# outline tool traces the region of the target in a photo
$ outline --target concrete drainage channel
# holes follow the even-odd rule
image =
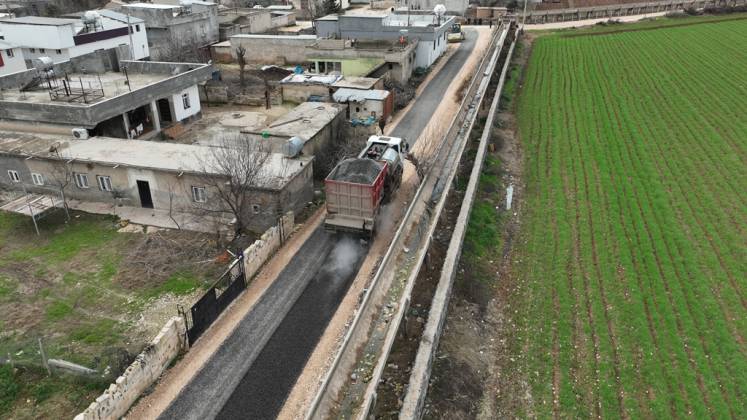
[[[370,399],[375,400],[373,409],[368,412],[372,418],[391,418],[398,414],[401,419],[420,418],[430,376],[430,369],[444,323],[453,280],[458,261],[488,142],[491,137],[494,119],[517,33],[512,27],[511,32],[505,31],[499,43],[499,54],[492,70],[484,75],[491,81],[484,98],[492,97],[491,106],[487,113],[477,113],[469,134],[468,144],[479,143],[476,149],[470,147],[468,152],[455,157],[455,161],[460,162],[455,173],[457,179],[461,178],[462,182],[453,182],[449,178],[445,210],[439,214],[432,241],[427,252],[426,262],[418,273],[412,273],[415,278],[409,309],[398,329],[392,332],[395,338],[391,351],[387,354],[382,354],[378,364],[384,370],[371,382]],[[465,180],[469,180],[465,188],[455,188]]]
[[[432,299],[427,323],[422,335],[400,414],[400,419],[412,419],[421,417],[429,382],[432,365],[446,318],[448,305],[468,223],[475,197],[488,145],[491,138],[502,90],[518,35],[520,30],[512,28],[509,46],[503,58],[502,68],[480,140],[468,182],[456,221],[452,224],[453,228],[437,287]]]
[[[425,176],[388,250],[379,266],[333,361],[307,414],[307,419],[318,419],[332,417],[347,417],[366,418],[375,406],[377,387],[404,316],[408,311],[413,287],[431,244],[438,221],[446,203],[457,169],[455,162],[459,162],[481,106],[509,31],[508,25],[504,24],[491,39],[489,51],[480,63],[458,112],[438,149],[436,162]]]

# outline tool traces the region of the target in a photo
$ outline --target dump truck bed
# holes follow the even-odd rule
[[[373,232],[375,220],[382,197],[384,184],[388,167],[387,163],[364,158],[345,159],[338,164],[325,180],[325,189],[327,208],[327,216],[325,220],[325,228],[329,230],[369,234]]]

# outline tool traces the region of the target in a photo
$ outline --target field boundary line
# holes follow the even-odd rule
[[[589,36],[598,36],[618,34],[626,33],[639,32],[660,30],[672,28],[677,28],[707,24],[715,24],[734,21],[747,20],[747,16],[740,16],[736,17],[727,17],[720,19],[705,20],[696,22],[685,22],[677,24],[656,26],[643,28],[634,28],[615,30],[592,32],[569,34],[560,34],[559,37],[564,38],[573,38]]]

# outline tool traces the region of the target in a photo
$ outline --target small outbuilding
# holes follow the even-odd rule
[[[390,91],[376,89],[364,90],[345,88],[341,88],[334,93],[333,98],[337,103],[348,104],[346,115],[348,119],[364,119],[371,116],[378,120],[382,118],[385,122],[393,112],[394,96]]]

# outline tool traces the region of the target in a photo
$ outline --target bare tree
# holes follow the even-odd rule
[[[227,135],[220,138],[217,145],[212,147],[208,156],[200,156],[203,165],[198,176],[206,187],[207,201],[198,205],[201,209],[214,213],[231,213],[234,219],[233,231],[236,238],[247,232],[250,196],[267,182],[270,177],[267,168],[272,155],[269,146],[265,143],[254,142],[240,136]]]
[[[243,46],[239,45],[235,50],[240,71],[239,74],[240,81],[240,85],[243,89],[245,86],[245,74],[246,60],[245,56],[246,54],[246,50]]]
[[[176,195],[175,191],[175,187],[174,183],[169,182],[168,185],[169,207],[168,212],[169,217],[174,224],[175,224],[177,229],[181,230],[180,224],[178,223],[173,214],[174,210],[174,199]]]
[[[50,183],[56,187],[60,194],[65,212],[68,213],[69,209],[67,198],[65,191],[70,184],[72,183],[74,175],[72,165],[73,160],[60,155],[58,151],[55,148],[54,152],[57,158],[53,163],[50,173]]]
[[[314,162],[314,170],[317,177],[324,177],[341,161],[347,158],[356,157],[365,146],[368,138],[373,133],[367,130],[367,127],[345,127],[342,125],[332,126],[333,134],[336,134],[336,139],[330,143],[320,153],[316,154]]]
[[[209,53],[200,40],[194,37],[188,38],[184,38],[171,35],[162,43],[158,49],[158,60],[170,62],[185,62],[206,63],[210,58]]]

